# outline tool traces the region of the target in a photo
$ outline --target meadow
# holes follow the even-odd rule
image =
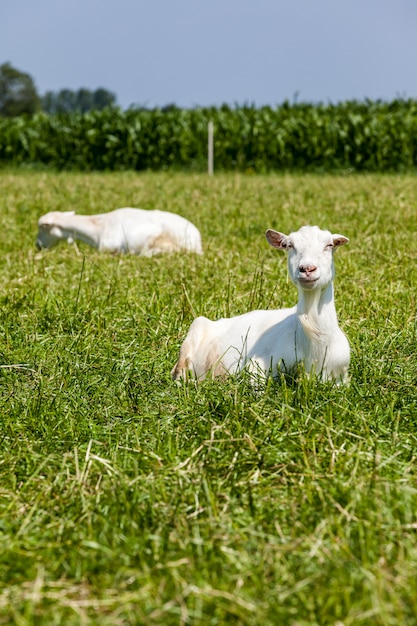
[[[415,174],[267,174],[199,174],[135,172],[90,173],[4,170],[0,172],[1,257],[0,308],[0,624],[37,625],[171,625],[410,626],[417,623],[417,441],[416,286],[417,178]],[[315,224],[351,238],[349,244],[336,252],[335,298],[340,324],[352,343],[351,384],[343,388],[308,378],[271,380],[262,393],[255,392],[245,376],[177,386],[169,378],[180,344],[196,314],[216,318],[255,309],[294,305],[297,291],[287,278],[286,256],[267,245],[263,232],[269,227],[288,233],[304,224]],[[105,256],[84,245],[62,245],[39,253],[34,246],[37,218],[51,209],[95,213],[124,206],[178,211],[201,229],[205,256],[184,254],[152,258]]]

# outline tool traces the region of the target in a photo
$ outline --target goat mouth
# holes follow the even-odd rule
[[[309,288],[313,288],[319,279],[319,277],[312,277],[300,276],[299,279],[300,284],[304,287]]]

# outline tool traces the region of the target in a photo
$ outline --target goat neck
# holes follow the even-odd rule
[[[327,335],[333,332],[334,327],[338,326],[333,293],[333,285],[332,282],[322,289],[306,290],[298,287],[298,301],[296,309],[297,317],[304,331],[310,338],[318,340],[322,339]]]
[[[97,249],[99,245],[99,239],[101,231],[101,224],[99,219],[95,216],[62,214],[59,225],[65,239],[77,239]]]

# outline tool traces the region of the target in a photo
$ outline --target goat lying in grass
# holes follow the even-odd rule
[[[55,245],[61,240],[67,240],[70,244],[75,240],[80,240],[103,252],[117,253],[126,252],[148,256],[152,256],[159,253],[168,253],[183,250],[202,254],[201,234],[195,225],[179,215],[168,212],[156,210],[147,210],[132,208],[121,208],[107,213],[95,215],[76,215],[74,211],[66,212],[50,212],[40,218],[38,224],[39,229],[36,244],[38,248],[49,248]]]
[[[179,359],[171,373],[174,380],[185,378],[190,374],[202,380],[210,371],[212,376],[237,373],[244,368],[263,377],[276,374],[278,370],[287,372],[302,362],[306,372],[318,374],[323,380],[333,379],[338,382],[347,382],[350,351],[348,340],[339,327],[334,304],[333,289],[334,266],[333,253],[336,248],[348,242],[346,237],[321,230],[316,226],[304,226],[299,231],[286,235],[273,230],[267,230],[266,238],[273,247],[287,251],[289,274],[298,291],[298,304],[292,308],[273,310],[256,310],[236,317],[212,321],[204,317],[199,317],[194,320],[180,350]]]

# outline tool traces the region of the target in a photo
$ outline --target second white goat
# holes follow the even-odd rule
[[[64,212],[50,212],[40,218],[38,222],[38,233],[36,243],[38,248],[49,248],[55,245],[61,240],[65,240],[71,243],[75,240],[80,240],[101,251],[113,253],[126,252],[146,256],[183,250],[202,254],[201,235],[196,226],[180,215],[164,211],[133,208],[121,208],[107,213],[92,215],[77,215],[74,211]]]
[[[273,310],[257,310],[235,317],[212,321],[202,316],[194,320],[180,350],[179,358],[171,373],[174,380],[193,376],[201,380],[209,373],[213,376],[237,373],[244,368],[264,378],[270,374],[276,375],[279,370],[289,372],[297,363],[303,363],[306,373],[316,373],[323,380],[334,380],[339,383],[348,381],[348,368],[350,360],[350,348],[347,338],[339,326],[334,303],[333,286],[334,269],[333,254],[336,248],[348,242],[346,237],[320,229],[316,226],[305,226],[289,235],[272,230],[266,230],[266,238],[273,247],[287,251],[289,274],[298,291],[298,304],[292,308]]]

